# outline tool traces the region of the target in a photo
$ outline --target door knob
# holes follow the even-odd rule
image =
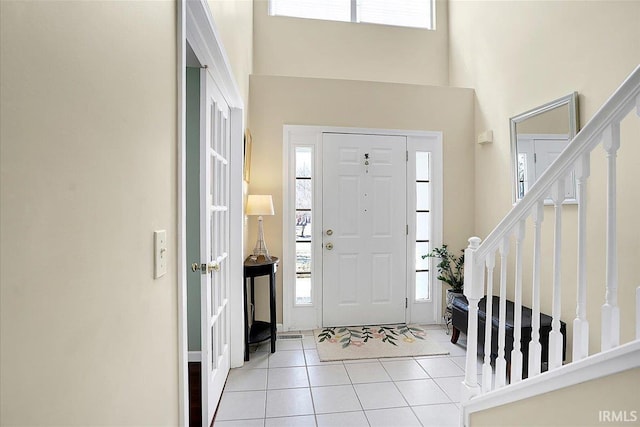
[[[217,272],[220,271],[220,264],[216,262],[211,262],[213,263],[204,264],[192,263],[191,268],[193,272],[200,270],[202,274],[207,274],[212,272],[213,271]]]
[[[332,229],[328,229],[327,231],[326,229],[326,234],[330,236],[333,234],[333,230]]]
[[[334,246],[333,247],[333,243],[327,243],[325,246],[327,250],[332,250]]]

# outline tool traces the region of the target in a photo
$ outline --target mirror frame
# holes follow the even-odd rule
[[[569,133],[569,142],[578,134],[579,126],[578,92],[572,93],[517,115],[510,118],[511,158],[512,168],[512,197],[514,205],[520,200],[518,197],[518,187],[517,183],[518,169],[517,138],[517,125],[528,119],[544,113],[564,105],[568,105]],[[564,203],[577,203],[577,199],[565,199]],[[551,204],[550,199],[545,199],[545,204]],[[575,178],[574,180],[574,189],[575,187]]]

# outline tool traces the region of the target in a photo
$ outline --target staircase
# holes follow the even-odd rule
[[[597,112],[553,163],[483,242],[477,237],[470,238],[465,254],[465,292],[469,305],[465,380],[462,385],[462,424],[468,426],[471,413],[523,399],[578,383],[640,366],[640,288],[634,289],[635,284],[624,283],[622,299],[635,298],[635,339],[621,345],[621,319],[619,305],[617,239],[619,234],[617,216],[616,161],[621,142],[620,122],[633,111],[640,117],[640,66],[638,66]],[[605,283],[587,279],[587,187],[589,180],[592,152],[601,145],[606,154],[606,196],[601,197],[606,213],[606,230],[604,254]],[[577,242],[571,242],[577,249],[577,284],[561,283],[562,243],[562,225],[565,176],[575,172],[577,202]],[[477,367],[478,341],[478,301],[486,295],[489,302],[493,294],[500,297],[497,359],[492,367],[491,354],[492,328],[484,328],[484,362],[481,369],[482,379],[479,386]],[[523,353],[521,349],[521,314],[523,303],[523,255],[530,247],[534,257],[529,266],[533,277],[526,277],[527,292],[531,292],[532,332],[528,348],[528,377],[523,380]],[[562,286],[577,286],[573,327],[571,363],[563,364],[563,338],[560,328]],[[589,321],[587,317],[587,288],[600,287],[605,298],[601,308],[601,351],[589,355]],[[542,288],[552,299],[551,315],[553,319],[549,342],[548,366],[545,373],[541,367],[542,353],[539,332]],[[513,349],[510,354],[511,368],[508,376],[505,354],[505,308],[508,286],[515,305]],[[552,251],[542,253],[542,229],[545,199],[552,201],[554,214]],[[552,263],[552,280],[541,280],[542,263]],[[533,224],[533,241],[526,241],[526,224]],[[511,246],[515,246],[514,259],[508,259]],[[494,272],[497,262],[499,266],[494,287]],[[623,142],[640,145],[640,139]],[[492,304],[487,304],[489,318]],[[510,264],[515,270],[508,275]]]

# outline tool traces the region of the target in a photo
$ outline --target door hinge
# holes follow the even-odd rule
[[[406,160],[408,163],[409,158],[409,154],[407,149],[406,154]]]
[[[534,156],[533,154],[534,159],[534,163],[537,162],[537,153],[534,152]]]
[[[405,308],[408,308],[408,298],[405,298]]]
[[[408,236],[409,233],[408,224],[406,226],[406,235]]]

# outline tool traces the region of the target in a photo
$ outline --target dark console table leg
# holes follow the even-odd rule
[[[244,361],[249,361],[249,331],[250,325],[248,324],[249,320],[248,311],[248,304],[246,288],[247,286],[247,280],[245,279],[243,280],[244,292],[243,291],[244,299],[244,320],[245,324],[244,335],[245,340],[244,357]]]
[[[250,279],[251,289],[250,287],[251,295],[251,323],[252,325],[255,321],[255,277],[252,276]]]
[[[270,307],[271,347],[271,353],[275,353],[276,349],[276,293],[276,275],[274,270],[270,275]]]

